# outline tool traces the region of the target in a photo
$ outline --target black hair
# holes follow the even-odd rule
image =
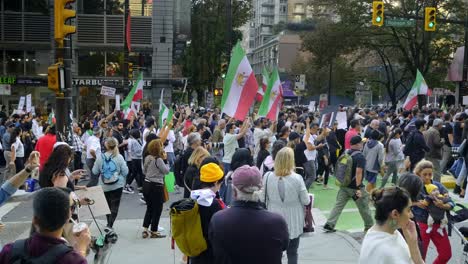
[[[263,149],[261,150],[265,149],[265,151],[268,147],[269,139],[266,137],[264,137],[260,139],[260,149]]]
[[[58,188],[49,187],[47,188],[43,188],[37,192],[34,198],[33,205],[34,218],[36,219],[38,225],[42,231],[47,231],[51,232],[56,231],[63,227],[70,217],[70,201],[69,194]]]
[[[129,133],[131,137],[133,137],[135,139],[139,139],[141,136],[140,131],[137,129],[131,129]]]
[[[84,122],[83,127],[83,129],[86,130],[82,132],[84,132],[91,129],[91,125],[90,122]]]
[[[376,130],[372,130],[370,134],[370,139],[377,140],[379,140],[381,138],[381,134],[380,131]]]
[[[152,118],[148,118],[145,123],[146,128],[147,127],[150,127],[154,125],[155,124],[155,120]]]
[[[234,123],[230,123],[226,125],[225,129],[226,133],[230,133],[229,132],[233,127],[235,124]]]
[[[74,158],[72,149],[67,145],[59,145],[54,149],[45,164],[39,175],[39,184],[42,188],[49,187],[53,187],[52,179],[55,173],[64,172],[68,167],[70,162],[70,158]]]
[[[152,133],[151,133],[146,136],[146,143],[144,147],[142,152],[143,156],[143,162],[148,154],[147,148],[148,148],[150,142],[154,140],[159,138],[156,134]]]
[[[47,134],[56,135],[56,129],[54,125],[52,125],[48,127]]]
[[[356,128],[359,124],[360,126],[360,121],[356,119],[352,119],[354,120],[351,120],[350,124],[351,128]]]
[[[452,116],[450,113],[446,113],[444,116],[444,120],[446,121],[450,121]]]
[[[245,148],[240,148],[235,151],[235,152],[232,157],[232,160],[230,170],[234,171],[238,168],[245,165],[253,166],[254,163],[252,155],[249,149]]]
[[[16,138],[18,137],[22,130],[20,127],[15,127],[12,132],[10,136],[10,142],[8,143],[13,144],[16,142]]]
[[[278,140],[273,143],[271,154],[273,160],[275,160],[277,154],[282,148],[286,147],[286,143],[285,142],[281,140]]]
[[[287,126],[283,126],[280,131],[279,137],[281,137],[285,135],[286,135],[286,133],[290,132],[290,128]]]
[[[419,129],[424,126],[426,123],[427,122],[423,119],[419,119],[415,121],[415,126],[417,130],[421,130]]]
[[[399,128],[397,128],[393,130],[390,134],[388,138],[385,146],[386,152],[388,152],[389,146],[390,141],[395,138],[396,135],[400,135],[402,134],[402,130]]]
[[[397,210],[400,214],[408,206],[411,200],[409,193],[405,189],[398,187],[388,187],[386,188],[378,189],[374,189],[371,194],[371,198],[375,206],[375,219],[378,225],[382,225],[386,222],[390,215],[393,210]]]
[[[418,200],[418,196],[422,190],[424,186],[424,185],[420,177],[412,173],[407,173],[402,175],[401,175],[399,179],[398,178],[397,186],[398,186],[406,190],[409,194],[412,201],[416,201]]]

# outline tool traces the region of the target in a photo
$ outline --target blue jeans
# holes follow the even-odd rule
[[[174,152],[167,152],[166,155],[167,153],[167,158],[170,169],[170,171],[173,171],[174,167],[175,160],[175,156]]]

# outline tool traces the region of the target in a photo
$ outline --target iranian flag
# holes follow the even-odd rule
[[[269,74],[266,68],[263,68],[262,75],[262,84],[259,88],[257,92],[256,99],[257,102],[261,102],[263,99],[263,97],[268,85],[268,82]]]
[[[243,121],[247,115],[250,107],[253,103],[258,90],[258,85],[253,71],[244,51],[238,42],[234,48],[224,84],[224,88],[221,105],[222,112],[235,119]]]
[[[278,117],[279,111],[280,111],[283,99],[283,91],[277,68],[272,73],[269,80],[267,89],[259,109],[259,116],[263,116],[272,121],[276,121]]]
[[[165,120],[166,120],[166,124],[168,124],[172,121],[173,117],[173,110],[172,108],[168,108],[163,102],[163,99],[164,89],[162,89],[161,94],[160,101],[159,114],[159,118],[158,122],[159,124],[159,128],[162,128]]]
[[[136,111],[135,115],[139,110],[140,105],[138,101],[140,101],[143,97],[143,75],[141,72],[138,78],[130,92],[123,102],[121,103],[121,107],[124,111],[126,118],[128,119],[132,113]]]
[[[404,104],[403,103],[403,108],[406,110],[411,110],[418,102],[418,95],[428,95],[430,91],[422,75],[418,69],[416,79],[408,95]]]

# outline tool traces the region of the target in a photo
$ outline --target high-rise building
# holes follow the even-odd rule
[[[175,55],[184,45],[176,45],[177,41],[188,41],[190,32],[190,9],[186,7],[190,0],[128,0],[131,17],[131,48],[128,61],[133,69],[133,79],[124,84],[124,67],[128,67],[124,60],[124,35],[125,31],[124,10],[124,0],[77,0],[73,5],[77,12],[77,16],[74,22],[78,32],[72,36],[72,47],[73,61],[72,65],[73,85],[72,89],[77,103],[75,110],[82,112],[94,110],[99,105],[105,105],[104,98],[100,96],[101,85],[114,87],[124,97],[124,87],[130,87],[140,73],[144,76],[145,97],[156,103],[162,87],[167,89],[164,94],[170,97],[175,78],[172,69]],[[37,109],[46,109],[44,104],[53,102],[55,97],[47,88],[47,67],[55,62],[55,54],[53,34],[53,0],[17,0],[15,1],[2,1],[0,8],[0,104],[7,105],[10,110],[15,108],[21,96],[32,94],[33,104]]]

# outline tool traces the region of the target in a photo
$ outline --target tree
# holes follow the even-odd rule
[[[226,1],[220,0],[192,0],[191,30],[192,36],[191,43],[185,51],[182,61],[184,75],[190,77],[190,84],[187,90],[189,95],[195,90],[198,92],[198,101],[201,102],[203,97],[203,91],[210,90],[214,88],[217,79],[220,75],[220,67],[223,62],[228,62],[230,55],[227,50],[228,46],[226,39],[227,30],[226,11]],[[242,0],[238,1],[232,1],[232,27],[233,29],[231,42],[233,45],[242,39],[242,34],[237,29],[246,23],[250,17],[251,1],[247,0]]]
[[[314,38],[306,35],[304,40],[306,49],[319,56],[319,61],[328,59],[334,54],[338,57],[359,57],[355,54],[366,54],[366,57],[376,57],[380,62],[377,66],[381,66],[383,74],[369,74],[369,81],[375,85],[383,85],[394,105],[401,99],[405,97],[409,89],[409,85],[416,76],[416,71],[420,70],[431,87],[449,86],[444,81],[451,55],[462,43],[456,37],[462,34],[463,27],[458,25],[438,23],[436,32],[430,33],[424,31],[423,21],[419,20],[415,21],[415,26],[402,28],[388,27],[375,28],[370,26],[371,18],[370,9],[372,0],[330,0],[327,6],[335,11],[339,19],[335,21],[329,21],[332,25],[324,29],[322,36],[333,36],[322,39],[320,44],[322,49],[310,41],[307,45],[307,39],[313,40]],[[413,17],[424,17],[424,6],[436,6],[438,10],[438,18],[464,19],[465,7],[461,1],[455,0],[427,0],[417,1],[394,0],[385,2],[385,20],[395,17],[406,19]]]

